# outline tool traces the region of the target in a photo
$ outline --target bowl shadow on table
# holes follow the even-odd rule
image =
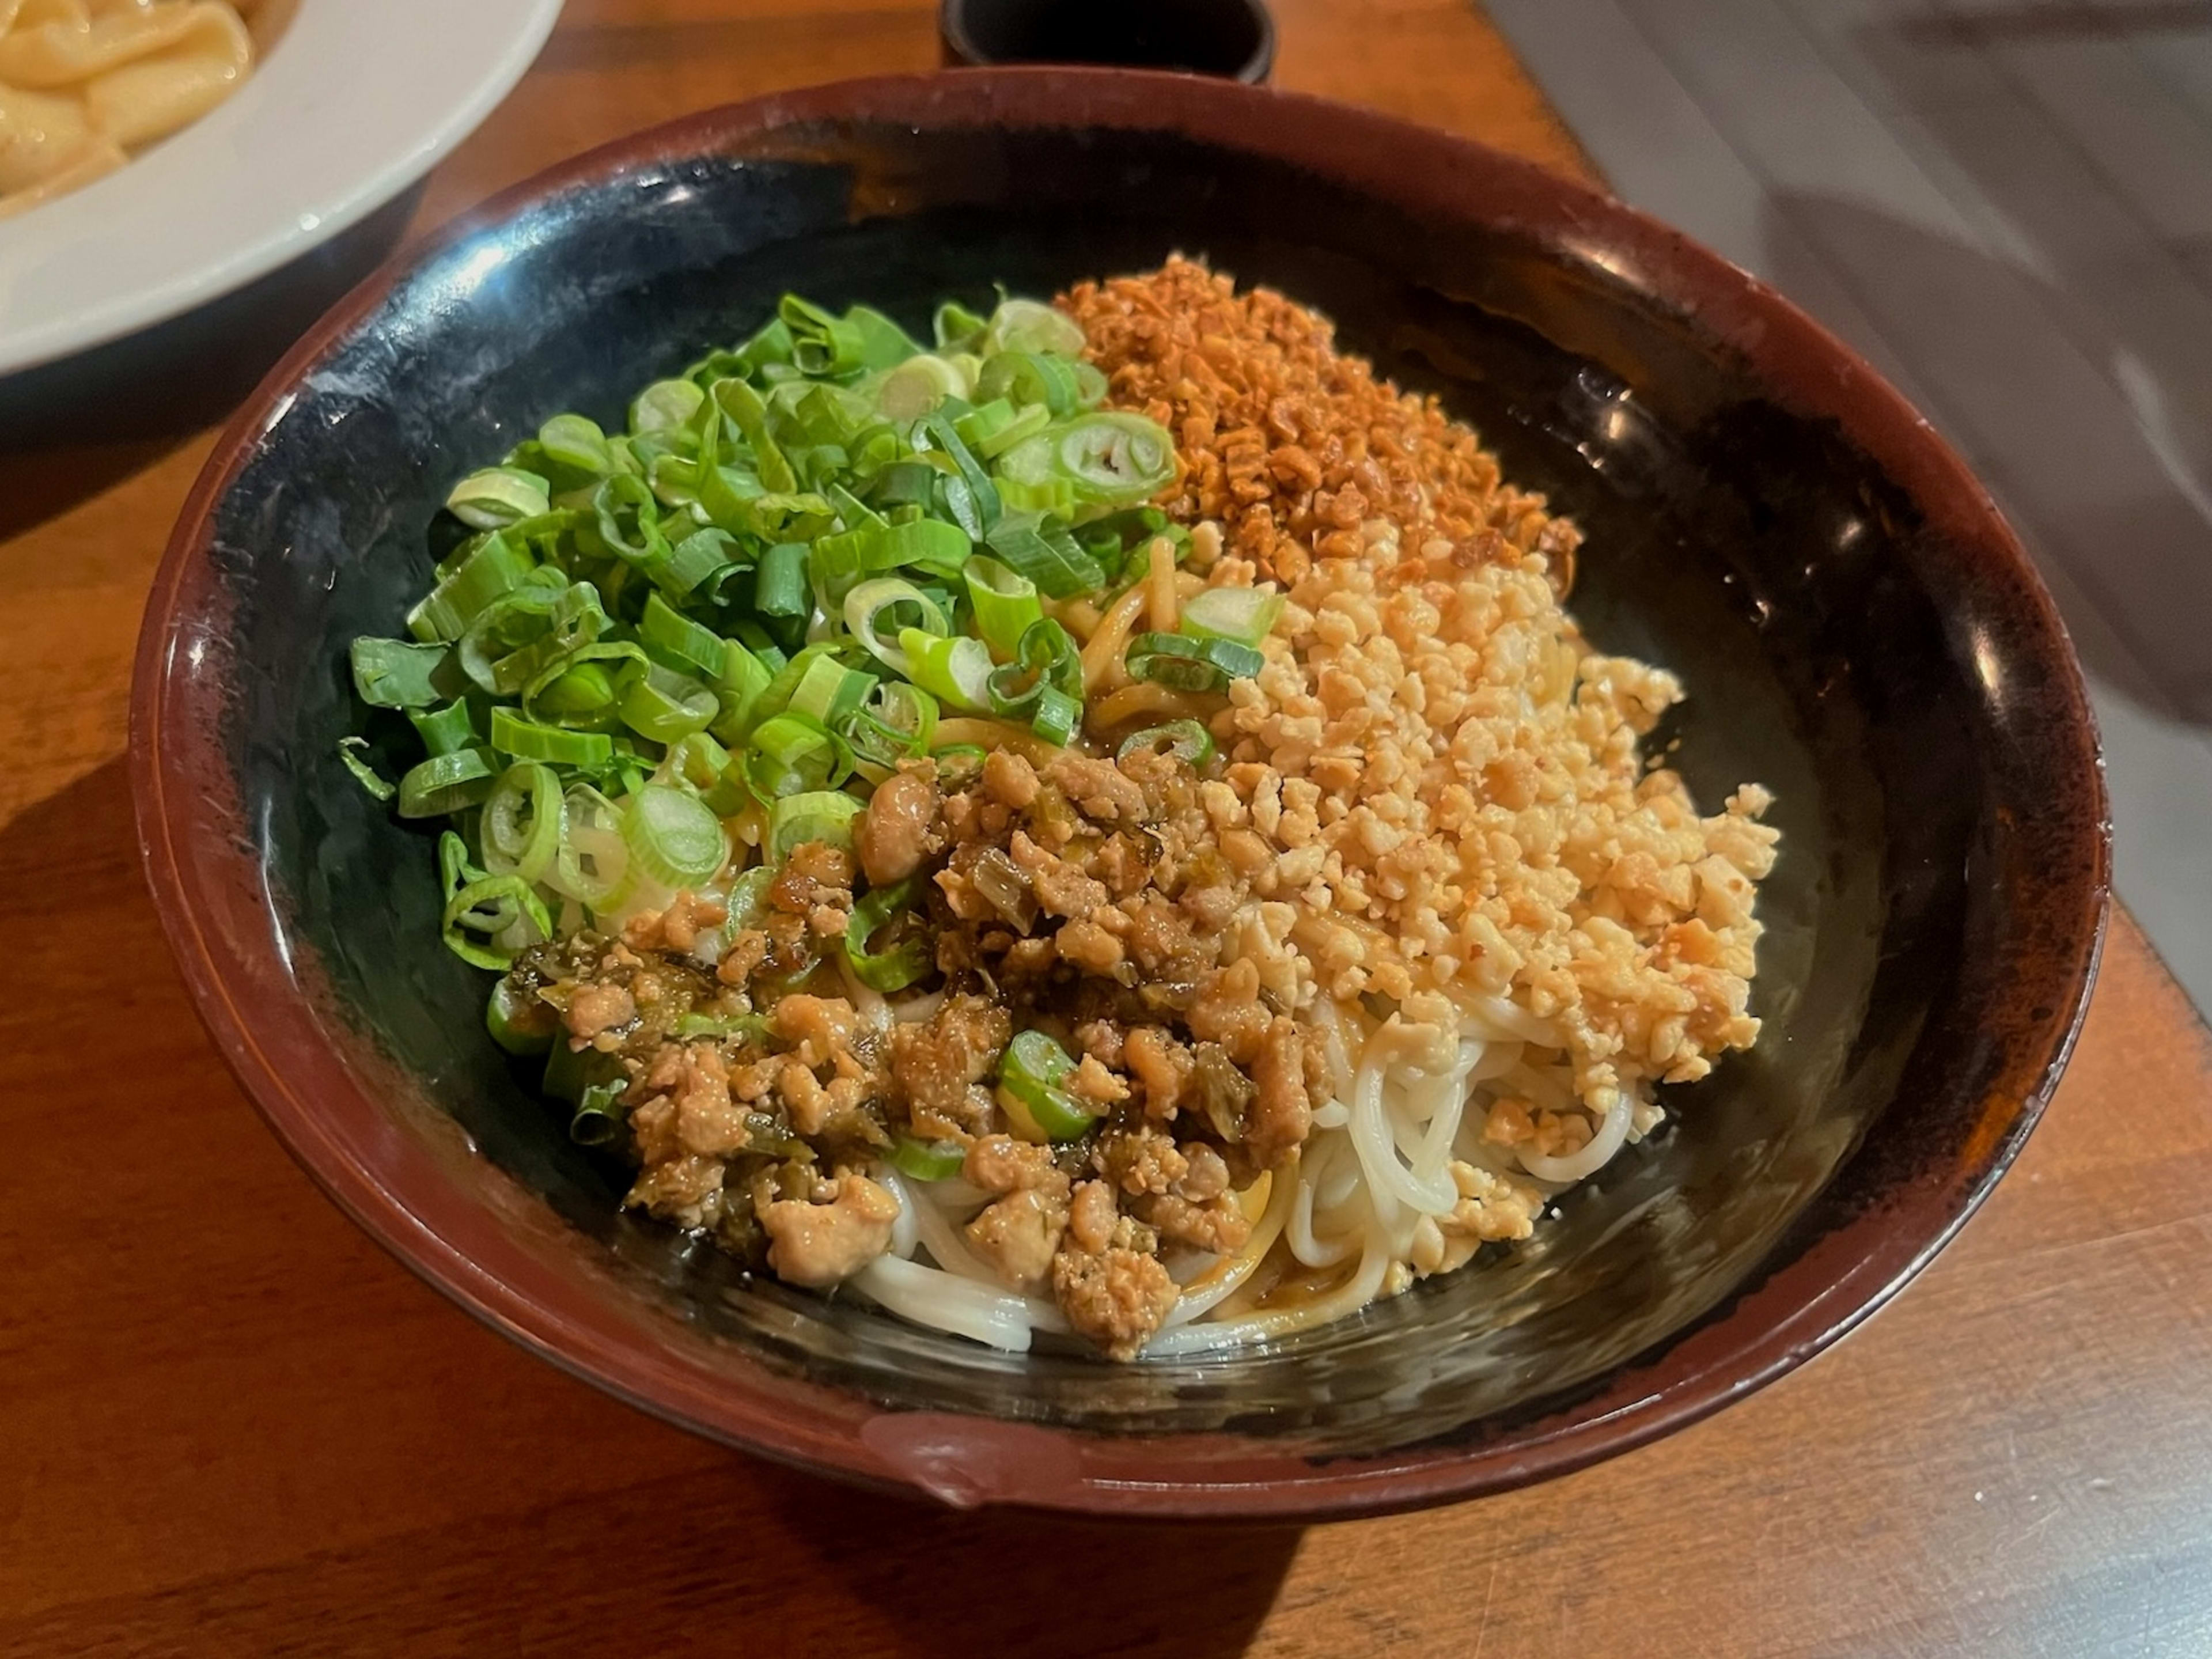
[[[384,260],[402,240],[422,192],[419,185],[319,246],[244,288],[173,320],[49,364],[0,378],[0,539],[20,534],[61,514],[150,464],[189,435],[227,417],[314,320]]]
[[[482,1578],[456,1565],[458,1535],[482,1521],[405,1531],[362,1553],[302,1547],[300,1557],[270,1565],[289,1597],[357,1607],[349,1651],[469,1651],[521,1629],[532,1651],[603,1651],[604,1629],[537,1625],[605,1552],[609,1537],[656,1540],[624,1566],[625,1593],[642,1609],[629,1625],[644,1650],[716,1608],[776,1629],[775,1651],[864,1650],[966,1659],[978,1650],[1018,1651],[1035,1659],[1081,1655],[1219,1659],[1243,1653],[1273,1604],[1301,1537],[1297,1528],[1135,1528],[1000,1510],[963,1514],[702,1447],[676,1472],[584,1497],[544,1492],[533,1511],[535,1575]],[[40,984],[104,984],[118,957],[155,966],[129,999],[125,1065],[82,1104],[123,1109],[145,1074],[167,1075],[176,1099],[227,1096],[215,1055],[190,1019],[185,990],[164,957],[139,872],[125,765],[117,760],[69,784],[0,826],[0,874],[35,927],[27,967]],[[208,1267],[275,1244],[284,1213],[311,1200],[297,1174],[297,1199],[276,1200],[250,1182],[211,1190],[179,1218],[193,1234],[142,1259],[113,1308],[118,1320],[204,1300]],[[214,1650],[266,1651],[268,1607],[210,1583],[191,1609]],[[273,1476],[268,1454],[232,1452],[201,1522],[221,1533],[244,1486]],[[61,1231],[96,1231],[94,1190],[58,1180],[43,1184],[42,1221]],[[418,1649],[424,1605],[465,1591],[470,1611],[453,1646]],[[610,1456],[661,1432],[625,1406],[598,1401]],[[128,1601],[105,1608],[119,1650],[137,1650],[165,1613]],[[351,1468],[358,1496],[412,1481],[367,1455]],[[456,1310],[432,1310],[453,1328],[446,1350],[465,1359],[484,1338]],[[234,1097],[231,1121],[193,1132],[228,1144],[258,1133]],[[517,1423],[574,1423],[573,1412],[514,1401]],[[581,1386],[531,1364],[520,1382],[526,1390],[564,1391]],[[529,1461],[528,1426],[483,1456]],[[386,1402],[399,1413],[435,1409],[427,1391]],[[0,1646],[63,1625],[11,1627],[0,1617]],[[286,1378],[258,1378],[281,1413]],[[112,1394],[94,1382],[86,1401],[95,1413]],[[27,1106],[37,1095],[24,1085],[9,1095]],[[390,1595],[392,1583],[416,1584],[416,1594]]]
[[[791,1548],[812,1557],[803,1583],[834,1582],[896,1632],[896,1653],[968,1659],[979,1651],[1018,1652],[1036,1659],[1079,1656],[1221,1659],[1244,1653],[1275,1603],[1304,1534],[1298,1527],[1130,1527],[1110,1522],[1082,1522],[1005,1508],[953,1514],[917,1498],[862,1491],[794,1471],[763,1471],[754,1483],[759,1508],[774,1511]],[[851,1616],[833,1611],[801,1614],[793,1650],[816,1645],[801,1636],[830,1634]]]

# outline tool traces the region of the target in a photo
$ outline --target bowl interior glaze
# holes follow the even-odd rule
[[[346,1206],[430,1278],[515,1335],[640,1403],[758,1450],[953,1498],[1171,1513],[1278,1513],[1382,1507],[1523,1480],[1634,1443],[1763,1382],[1849,1327],[1947,1238],[2011,1157],[2057,1073],[2086,990],[2103,908],[2102,799],[2080,685],[2049,605],[1980,492],[1870,374],[1749,280],[1631,214],[1504,158],[1370,116],[1231,87],[1098,72],[1030,70],[864,84],[705,116],[580,162],[522,191],[340,311],[278,372],[211,465],[149,609],[138,722],[140,803],[156,890],[204,1010],[282,1134]],[[343,665],[351,636],[394,631],[433,562],[427,537],[447,483],[571,408],[615,423],[636,386],[753,329],[787,288],[832,306],[866,301],[923,332],[937,298],[1048,294],[1080,277],[1147,266],[1178,249],[1328,313],[1344,344],[1475,424],[1516,483],[1544,490],[1588,532],[1571,607],[1598,645],[1674,669],[1690,696],[1656,738],[1709,811],[1747,780],[1772,788],[1784,852],[1761,895],[1760,1045],[1668,1098],[1669,1126],[1567,1197],[1534,1241],[1274,1351],[1203,1364],[1010,1357],[738,1274],[714,1251],[619,1212],[620,1174],[576,1147],[482,1032],[483,979],[439,945],[431,836],[396,823],[337,763],[337,739],[361,726]]]

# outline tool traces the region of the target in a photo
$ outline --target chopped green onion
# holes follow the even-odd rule
[[[810,563],[816,586],[828,609],[842,604],[854,580],[870,573],[910,567],[950,577],[957,574],[971,554],[973,544],[960,526],[937,520],[918,518],[898,523],[883,522],[817,539],[811,550]]]
[[[877,678],[861,670],[848,666],[825,653],[810,660],[791,694],[787,708],[833,732],[845,718],[862,706]]]
[[[1214,756],[1216,744],[1208,730],[1196,720],[1179,719],[1139,731],[1125,738],[1117,750],[1117,758],[1125,759],[1140,752],[1164,753],[1186,763],[1194,769],[1202,770]]]
[[[632,475],[620,474],[605,479],[592,494],[593,528],[607,552],[651,576],[666,557],[670,549],[660,526],[661,506],[646,482]]]
[[[1080,506],[1073,481],[1062,477],[1052,476],[1030,480],[1012,477],[1001,471],[995,483],[1005,511],[1030,513],[1065,520],[1074,514]],[[1026,448],[1027,442],[1015,447]]]
[[[981,441],[1001,431],[1017,418],[1013,404],[1003,397],[996,397],[957,416],[954,419],[954,428],[977,454],[981,454]]]
[[[914,628],[933,635],[950,635],[951,624],[940,606],[912,584],[901,579],[884,577],[861,582],[845,597],[842,611],[847,626],[856,640],[872,655],[901,675],[912,673],[907,653],[896,641],[905,629]]]
[[[1052,413],[1046,406],[1033,404],[1023,409],[1009,422],[974,444],[976,453],[984,459],[994,459],[1047,428],[1051,422]],[[1000,494],[1005,505],[1011,507],[1014,504],[1006,500],[1003,484]]]
[[[603,640],[581,647],[565,659],[555,662],[523,690],[520,706],[526,717],[565,726],[596,726],[609,722],[620,691],[617,670],[611,665],[645,662],[646,654],[641,647],[629,641]]]
[[[542,879],[551,866],[565,829],[565,813],[560,782],[551,768],[538,762],[520,762],[507,770],[483,804],[479,827],[483,867],[491,875],[515,874],[532,884]]]
[[[800,372],[811,375],[835,376],[893,365],[913,355],[916,346],[890,319],[866,307],[855,306],[841,319],[794,295],[786,295],[779,304],[778,317],[788,331],[792,343],[791,362]]]
[[[397,793],[397,787],[380,774],[367,757],[370,751],[367,739],[356,734],[339,738],[337,751],[341,762],[372,798],[380,802],[391,801]]]
[[[1264,665],[1264,658],[1256,648],[1224,639],[1197,640],[1180,635],[1146,633],[1130,639],[1124,659],[1132,677],[1186,691],[1220,691],[1233,679],[1254,677]]]
[[[1081,709],[1083,672],[1079,653],[1065,629],[1055,620],[1041,617],[1024,632],[1014,660],[993,671],[985,684],[991,713],[1004,718],[1027,720],[1036,713],[1046,690],[1055,690]]]
[[[694,1012],[684,1015],[678,1021],[674,1030],[678,1038],[687,1041],[707,1039],[756,1042],[765,1041],[770,1023],[766,1016],[756,1013],[712,1015]]]
[[[816,842],[848,849],[853,845],[854,821],[864,810],[864,803],[842,791],[815,791],[782,797],[773,803],[769,811],[769,857],[781,863],[799,845]]]
[[[1066,416],[1079,408],[1080,389],[1073,365],[1067,358],[1052,352],[1006,351],[988,358],[976,386],[977,395],[986,398],[1004,398],[1018,406],[1043,405],[1053,417]]]
[[[721,529],[708,526],[690,533],[670,548],[654,578],[659,586],[680,596],[689,596],[722,571],[736,565],[734,538]]]
[[[672,433],[683,429],[698,413],[707,399],[704,389],[690,380],[659,380],[647,386],[632,403],[628,415],[632,434]]]
[[[723,666],[715,687],[721,710],[710,727],[719,736],[732,743],[741,742],[752,726],[757,703],[775,677],[769,665],[737,640],[726,640]]]
[[[407,616],[408,630],[419,641],[459,641],[475,616],[493,601],[523,584],[538,565],[528,551],[495,532],[479,540]]]
[[[947,1140],[926,1140],[902,1133],[896,1135],[887,1158],[891,1165],[902,1175],[921,1182],[938,1182],[958,1177],[964,1167],[965,1152],[959,1143]]]
[[[715,692],[694,677],[651,662],[632,665],[623,674],[618,708],[621,720],[641,736],[657,743],[672,744],[706,728],[720,711]]]
[[[551,939],[552,925],[545,907],[529,883],[514,874],[488,876],[468,863],[465,844],[449,830],[440,836],[439,856],[442,883],[448,892],[441,915],[441,933],[449,949],[472,965],[504,969],[522,947]]]
[[[613,758],[613,739],[602,733],[574,731],[528,721],[502,706],[492,708],[489,735],[491,748],[518,760],[537,761],[589,769],[603,766]]]
[[[806,579],[807,544],[800,543],[781,543],[769,548],[761,559],[755,592],[755,608],[763,617],[803,617],[807,613],[809,599]]]
[[[615,471],[605,434],[598,423],[580,414],[561,414],[542,425],[538,441],[549,460],[597,477]]]
[[[1202,589],[1183,605],[1177,631],[1194,638],[1225,640],[1255,648],[1268,634],[1283,610],[1284,595],[1264,589],[1222,586]]]
[[[692,733],[670,747],[659,775],[677,781],[691,788],[720,818],[742,811],[751,799],[729,751],[706,732]]]
[[[457,646],[456,659],[467,678],[485,690],[499,696],[516,696],[556,665],[566,662],[611,627],[596,587],[584,581],[557,587],[532,581],[487,605],[473,619]]]
[[[915,628],[905,628],[900,633],[898,645],[909,660],[911,679],[940,700],[974,713],[988,713],[992,705],[988,686],[994,670],[989,649],[981,640],[966,635],[947,637],[933,635]]]
[[[875,408],[884,417],[894,421],[908,421],[933,412],[949,398],[965,398],[972,388],[957,367],[940,356],[923,353],[911,357],[888,372],[876,390]]]
[[[884,467],[878,476],[873,495],[877,503],[887,509],[904,505],[927,507],[933,499],[938,471],[926,462],[909,459],[898,461]]]
[[[426,758],[404,775],[398,786],[398,811],[403,818],[443,817],[478,804],[489,793],[501,770],[487,749],[472,747]]]
[[[1066,1141],[1078,1139],[1095,1127],[1097,1114],[1087,1109],[1082,1101],[1060,1086],[1075,1068],[1075,1062],[1058,1043],[1043,1032],[1032,1030],[1017,1033],[1000,1061],[1000,1082],[1026,1109],[1037,1127],[1049,1141]]]
[[[564,798],[565,830],[548,884],[563,896],[594,910],[608,903],[623,886],[629,872],[629,853],[621,832],[623,811],[596,788],[582,784],[573,786]]]
[[[952,461],[965,490],[972,514],[972,522],[959,525],[973,539],[982,539],[999,516],[1002,506],[992,477],[978,463],[946,416],[941,411],[926,417],[916,425],[917,439],[926,436]]]
[[[1174,481],[1176,466],[1173,441],[1167,431],[1146,416],[1123,412],[1101,411],[1086,414],[1053,427],[1009,450],[999,461],[1002,479],[1030,485],[1064,479],[1078,501],[1094,506],[1127,506],[1146,501]]]
[[[728,847],[720,823],[696,795],[683,788],[649,783],[631,796],[623,815],[621,835],[635,869],[659,885],[673,889],[696,889],[710,880],[727,859]]]
[[[1060,748],[1069,744],[1081,724],[1085,706],[1079,700],[1048,685],[1042,690],[1031,719],[1031,729],[1044,740]]]
[[[978,555],[963,566],[963,578],[977,629],[996,658],[1011,658],[1018,650],[1024,634],[1043,616],[1036,584],[994,556]]]
[[[753,732],[744,764],[747,782],[759,799],[769,803],[792,794],[836,787],[852,772],[850,746],[812,722],[795,714],[780,714],[764,721]]]
[[[518,991],[512,979],[503,976],[494,984],[486,1008],[486,1029],[501,1048],[510,1054],[525,1056],[548,1053],[558,1033],[558,1020],[552,1009],[539,998]]]
[[[482,739],[468,703],[459,699],[434,710],[410,709],[407,716],[423,742],[427,754],[434,757],[477,744]]]
[[[1060,599],[1093,592],[1105,584],[1106,572],[1079,544],[1064,526],[1037,514],[1013,511],[1002,515],[986,538],[993,555],[1046,595]]]
[[[550,506],[549,482],[536,474],[516,468],[501,466],[484,469],[466,477],[451,490],[445,505],[461,521],[475,530],[493,530],[549,512]]]
[[[842,729],[858,759],[887,772],[898,760],[925,753],[939,715],[938,702],[928,692],[903,680],[878,681],[863,707],[854,713]]]
[[[709,628],[676,611],[657,592],[648,594],[637,632],[647,652],[667,665],[713,679],[724,672],[726,642]]]
[[[963,774],[980,769],[988,757],[988,750],[975,744],[959,743],[947,744],[934,749],[930,752],[941,774]]]
[[[441,673],[451,653],[447,646],[364,636],[353,641],[349,653],[356,690],[366,704],[387,708],[413,708],[436,703],[458,692],[449,672]]]
[[[916,908],[922,889],[922,878],[916,875],[890,886],[872,890],[855,904],[842,938],[842,948],[855,976],[869,988],[886,994],[903,989],[926,976],[933,968],[933,952],[926,932],[910,932],[880,951],[872,948],[877,937],[893,924],[902,921],[918,925],[921,921]]]
[[[953,300],[939,304],[933,318],[933,338],[939,352],[963,352],[972,350],[980,342],[988,326],[988,321]]]
[[[1052,352],[1070,357],[1079,356],[1087,343],[1079,325],[1051,306],[1033,301],[1010,298],[1002,301],[988,322],[981,348],[986,356],[1009,351]]]
[[[736,428],[752,448],[756,471],[762,487],[769,493],[781,495],[796,491],[798,481],[790,464],[767,430],[767,408],[759,393],[744,380],[733,378],[715,381],[708,392],[718,410]],[[708,457],[708,441],[702,439],[702,460]]]

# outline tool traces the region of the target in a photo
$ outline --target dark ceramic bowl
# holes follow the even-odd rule
[[[270,377],[208,464],[154,587],[137,668],[133,774],[151,886],[202,1012],[274,1128],[340,1205],[416,1271],[495,1328],[617,1395],[702,1432],[788,1462],[949,1498],[1154,1516],[1310,1516],[1397,1508],[1521,1484],[1647,1441],[1768,1382],[1855,1326],[1950,1238],[2015,1154],[2052,1087],[2082,1009],[2106,914],[2106,838],[2097,749],[2077,671],[2050,601],[1979,486],[1899,397],[1821,330],[1747,276],[1657,224],[1522,162],[1367,112],[1192,78],[1036,69],[848,83],[699,116],[597,152],[510,192],[347,301]],[[573,1146],[482,1033],[483,982],[438,945],[429,843],[361,793],[334,755],[356,721],[343,659],[350,636],[392,630],[430,567],[425,540],[446,482],[569,407],[615,416],[629,389],[750,329],[783,289],[882,305],[921,326],[937,296],[1048,292],[1078,276],[1146,266],[1181,248],[1323,308],[1349,345],[1477,423],[1517,481],[1548,490],[1589,532],[1574,605],[1597,642],[1679,670],[1692,699],[1662,739],[1703,799],[1764,780],[1787,840],[1762,900],[1761,1043],[1674,1099],[1673,1127],[1571,1195],[1534,1243],[1273,1351],[1203,1364],[1009,1357],[736,1273],[723,1257],[618,1211],[619,1180]]]

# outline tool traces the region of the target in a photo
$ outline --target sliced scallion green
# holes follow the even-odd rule
[[[380,774],[368,757],[370,750],[367,739],[356,734],[339,738],[337,749],[341,762],[372,798],[380,802],[390,802],[397,793],[397,786]]]
[[[710,881],[726,860],[728,848],[722,828],[711,810],[690,791],[665,785],[649,783],[631,796],[623,811],[620,833],[636,871],[653,882],[671,889],[695,889]]]
[[[745,763],[747,781],[758,799],[771,803],[787,795],[834,787],[851,775],[851,750],[843,740],[801,716],[781,713],[763,722],[752,733]]]
[[[1215,744],[1211,733],[1196,720],[1181,719],[1141,730],[1125,738],[1117,750],[1117,758],[1126,759],[1138,753],[1164,753],[1182,761],[1196,769],[1203,769],[1214,756]]]
[[[941,701],[973,713],[989,713],[991,706],[988,685],[994,669],[989,649],[981,640],[966,635],[946,637],[930,635],[916,628],[905,628],[900,632],[898,646],[909,660],[911,679]]]
[[[430,706],[458,693],[447,665],[451,653],[446,645],[363,636],[353,641],[349,653],[355,686],[362,701],[371,706],[390,708],[410,708]]]
[[[1133,637],[1126,648],[1125,664],[1132,677],[1176,690],[1192,691],[1220,691],[1233,679],[1254,677],[1266,660],[1256,648],[1224,639],[1197,640],[1181,635],[1147,633]]]
[[[911,1179],[928,1182],[957,1178],[964,1167],[965,1150],[957,1142],[946,1140],[927,1140],[902,1133],[896,1137],[887,1159],[896,1170]]]
[[[872,890],[855,903],[842,939],[842,949],[855,976],[872,989],[888,994],[908,988],[927,975],[934,965],[933,952],[916,908],[922,891],[922,878],[915,875],[890,886]],[[895,936],[877,949],[878,942],[889,928]]]
[[[769,809],[769,856],[780,863],[800,845],[817,842],[847,849],[853,846],[854,822],[865,809],[862,801],[840,791],[811,791],[779,798]]]
[[[1284,606],[1284,595],[1269,590],[1220,586],[1203,589],[1183,605],[1177,631],[1194,638],[1225,640],[1255,648],[1272,629]]]
[[[618,708],[621,721],[641,736],[657,743],[672,744],[707,727],[720,712],[719,700],[713,690],[696,677],[649,662],[630,665],[623,677]]]
[[[529,721],[502,706],[492,709],[489,739],[493,749],[513,758],[587,769],[604,766],[614,757],[613,740],[605,733],[575,731]]]
[[[494,530],[550,511],[550,506],[549,482],[537,474],[512,467],[498,466],[470,474],[453,487],[446,501],[447,508],[465,524],[477,530]]]
[[[478,827],[483,868],[492,875],[514,874],[532,884],[542,879],[553,865],[566,822],[560,781],[550,767],[537,762],[519,762],[502,775],[483,805]]]
[[[428,757],[408,770],[399,780],[397,810],[401,817],[410,818],[443,817],[479,804],[490,792],[501,769],[489,750],[471,747]]]
[[[1075,1068],[1075,1062],[1056,1042],[1042,1031],[1032,1030],[1017,1033],[1000,1061],[1000,1084],[1025,1107],[1038,1129],[1052,1142],[1076,1139],[1095,1127],[1097,1115],[1061,1085]]]
[[[994,556],[976,556],[963,566],[963,577],[978,631],[996,658],[1007,659],[1016,654],[1024,633],[1043,617],[1036,584]]]

